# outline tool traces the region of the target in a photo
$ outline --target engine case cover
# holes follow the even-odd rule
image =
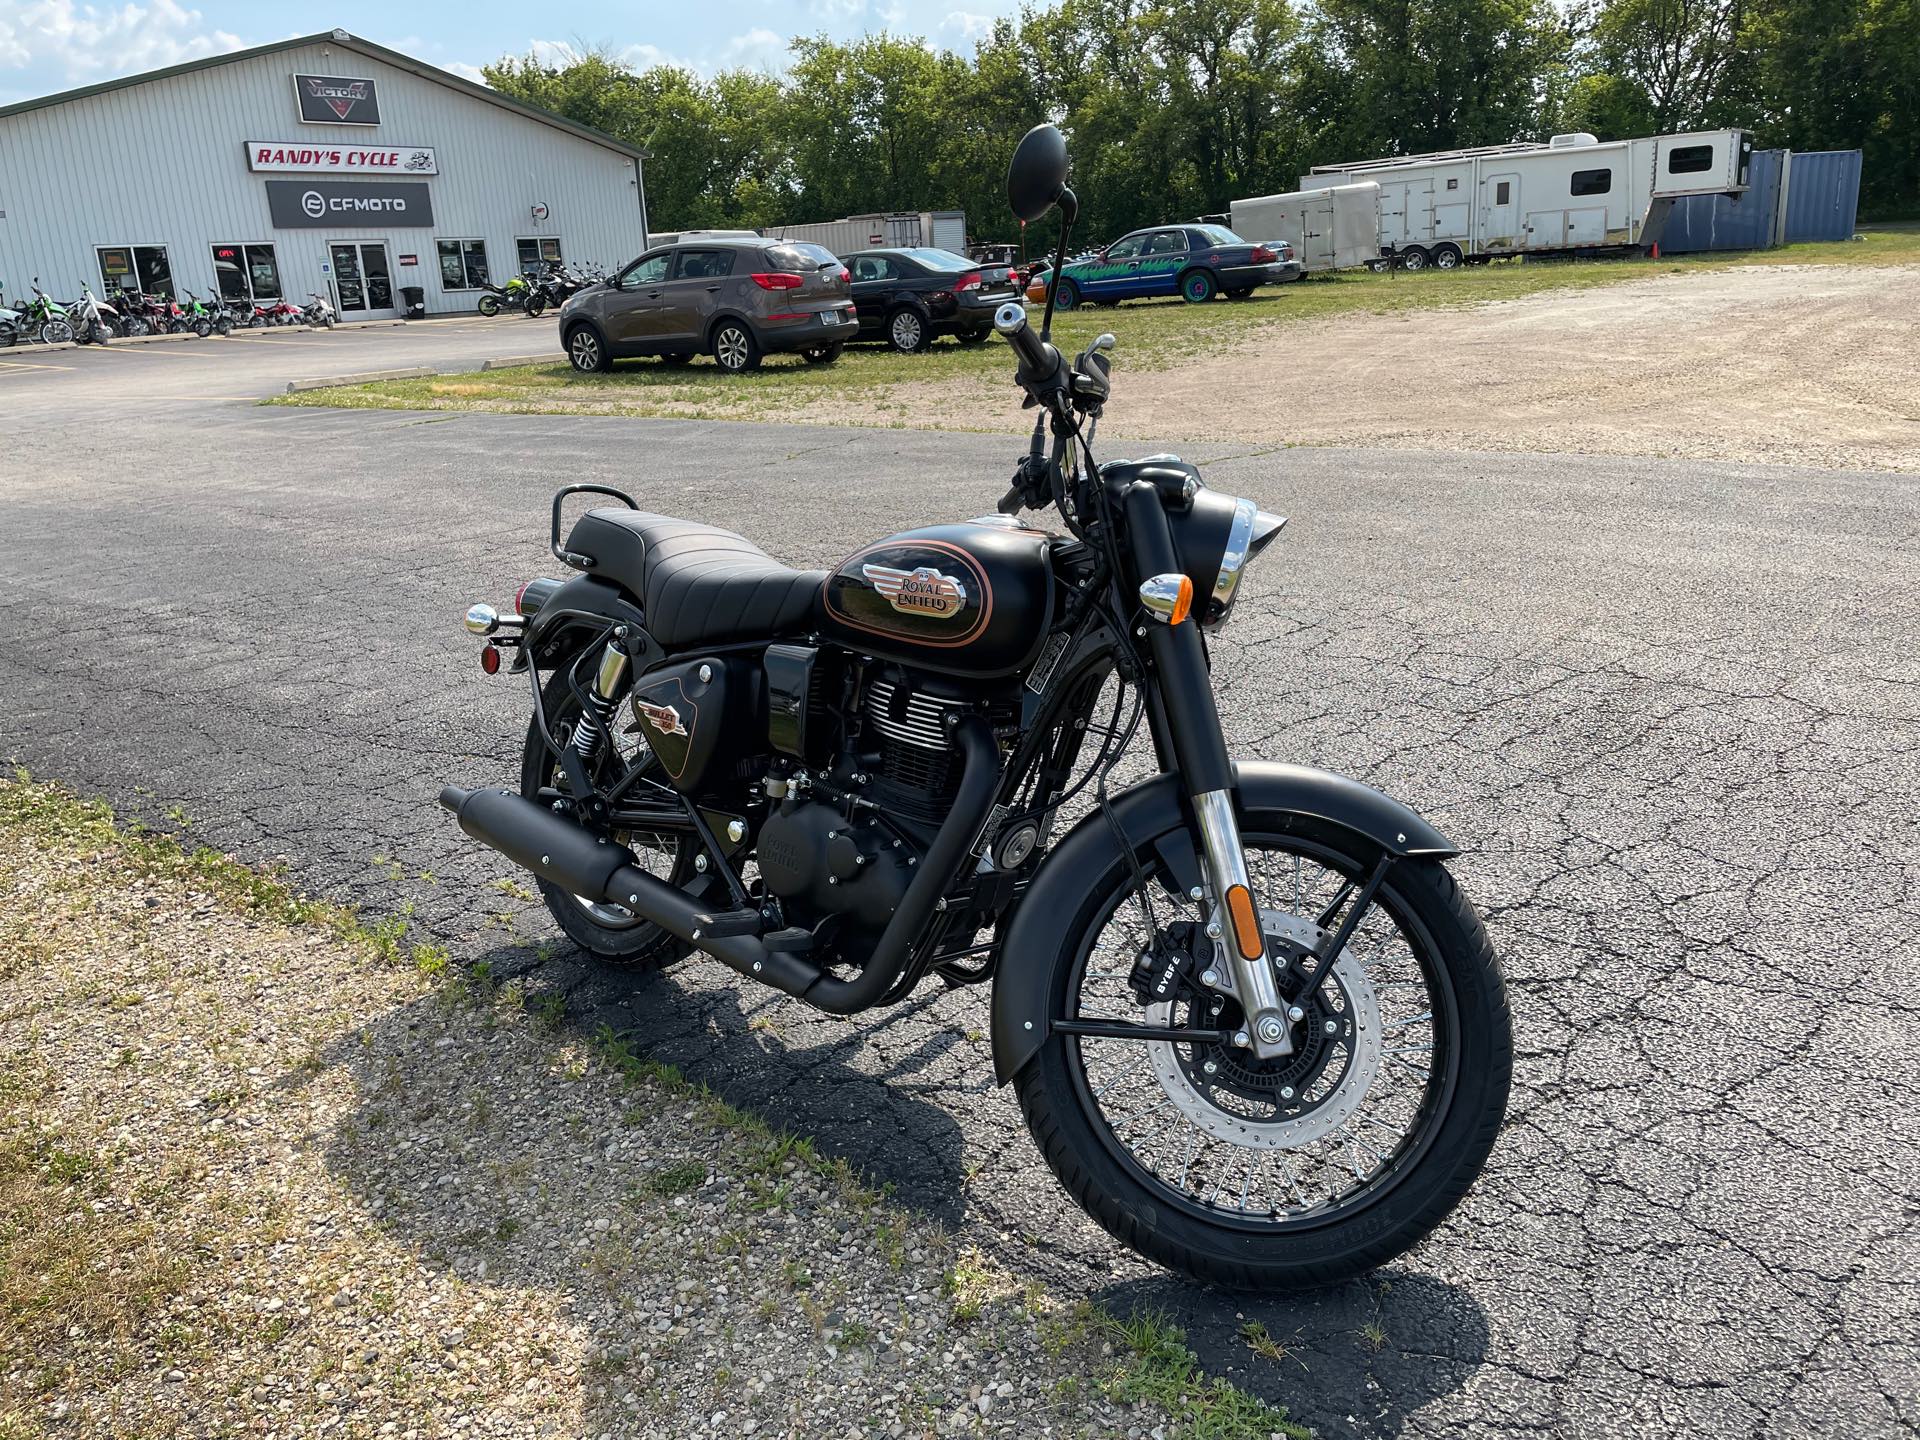
[[[821,914],[840,914],[863,929],[878,930],[885,927],[907,891],[911,875],[906,848],[874,821],[849,822],[835,807],[822,803],[789,801],[762,823],[756,853],[761,875],[772,893]]]
[[[843,645],[924,668],[975,676],[1001,676],[1021,672],[1032,664],[1051,627],[1054,588],[1047,554],[1053,539],[1043,532],[969,523],[930,527],[898,534],[856,552],[826,579],[823,598],[826,626]]]

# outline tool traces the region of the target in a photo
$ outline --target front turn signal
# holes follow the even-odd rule
[[[1139,597],[1144,608],[1156,618],[1170,625],[1177,625],[1187,619],[1193,599],[1193,585],[1190,577],[1184,574],[1169,573],[1154,576],[1143,582],[1139,589]]]

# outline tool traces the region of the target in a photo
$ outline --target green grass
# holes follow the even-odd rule
[[[793,356],[772,356],[758,372],[728,377],[704,359],[686,367],[632,360],[603,375],[579,375],[557,364],[330,388],[271,398],[266,404],[318,407],[768,420],[826,417],[850,424],[927,425],[927,416],[900,389],[915,384],[1003,392],[1009,384],[1010,357],[1000,341],[966,348],[944,339],[922,354],[904,357],[874,345],[849,349],[833,367],[810,366]],[[1750,254],[1568,262],[1503,261],[1446,272],[1376,274],[1355,270],[1259,291],[1246,301],[1190,306],[1172,299],[1084,309],[1058,317],[1054,337],[1063,350],[1078,351],[1104,330],[1117,336],[1121,362],[1128,371],[1148,371],[1231,350],[1258,334],[1306,321],[1467,306],[1560,291],[1583,291],[1666,273],[1711,272],[1747,265],[1883,265],[1920,263],[1920,225],[1892,225],[1867,231],[1862,241],[1801,245]]]

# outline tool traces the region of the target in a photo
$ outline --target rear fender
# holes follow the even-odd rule
[[[619,585],[587,574],[569,580],[536,611],[522,644],[522,659],[551,664],[570,651],[573,646],[613,625],[628,627],[627,649],[642,672],[665,655],[646,630],[644,614]]]
[[[1113,826],[1097,811],[1081,820],[1046,857],[1013,916],[998,961],[991,1002],[991,1032],[997,1082],[1005,1084],[1029,1063],[1047,1037],[1053,960],[1067,939],[1058,932],[1063,919],[1075,915],[1124,856]],[[1235,765],[1238,813],[1279,814],[1348,831],[1368,848],[1402,857],[1446,858],[1459,853],[1446,837],[1404,804],[1353,779],[1312,768],[1268,762],[1242,762]],[[1192,835],[1192,819],[1177,777],[1163,774],[1126,790],[1112,800],[1113,817],[1136,854],[1161,858],[1181,893],[1200,883],[1200,867]]]

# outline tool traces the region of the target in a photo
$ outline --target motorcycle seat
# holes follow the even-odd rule
[[[691,521],[619,508],[589,510],[575,523],[566,547],[595,561],[589,573],[615,581],[636,597],[654,640],[667,648],[777,637],[803,628],[815,618],[826,573],[788,568],[736,533]]]

